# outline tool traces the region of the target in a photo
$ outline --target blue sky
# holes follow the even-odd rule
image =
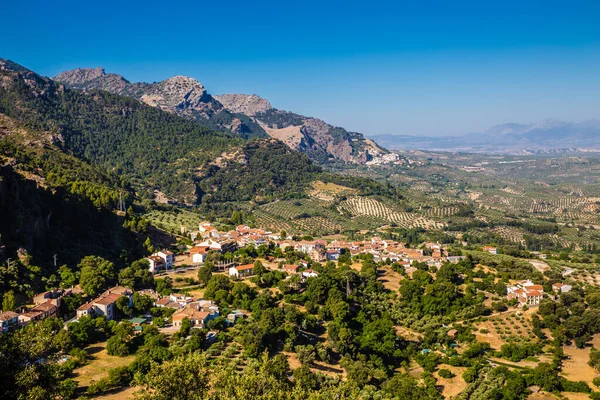
[[[420,135],[456,134],[483,130],[502,122],[531,122],[545,118],[579,120],[600,117],[600,1],[412,1],[408,2],[248,1],[193,1],[161,2],[148,0],[115,2],[53,1],[7,2],[0,17],[3,38],[0,42],[0,57],[8,58],[49,77],[65,69],[101,66],[132,81],[158,81],[173,75],[189,75],[201,81],[211,93],[255,93],[269,99],[275,107],[322,118],[330,123],[368,134],[386,133]]]

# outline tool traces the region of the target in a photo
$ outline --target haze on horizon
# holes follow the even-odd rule
[[[187,75],[200,80],[211,94],[234,93],[255,93],[271,101],[274,107],[324,119],[330,123],[366,134],[453,135],[482,131],[498,124],[510,122],[528,123],[548,118],[576,121],[600,117],[600,3],[591,1],[556,2],[552,1],[504,2],[496,6],[479,2],[451,2],[433,1],[423,5],[382,2],[346,2],[343,6],[311,0],[296,4],[266,1],[217,3],[179,2],[168,5],[150,2],[105,2],[101,6],[73,1],[55,4],[39,1],[28,3],[29,13],[15,2],[4,5],[2,24],[9,35],[0,45],[0,55],[48,76],[77,67],[103,67],[132,81],[158,81],[174,75]]]

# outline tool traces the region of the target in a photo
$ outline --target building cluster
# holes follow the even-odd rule
[[[539,305],[545,294],[542,285],[535,284],[530,280],[523,280],[515,282],[515,284],[507,287],[507,299],[510,300],[517,299],[520,305],[525,305],[532,306]],[[555,296],[552,298],[557,299],[557,295],[561,293],[567,293],[572,290],[572,286],[567,284],[559,283],[554,283],[552,286],[552,290]]]
[[[9,330],[14,329],[18,327],[27,325],[33,321],[37,321],[59,315],[62,303],[62,299],[73,292],[73,289],[55,289],[35,295],[33,300],[34,306],[19,313],[11,311],[7,311],[0,313],[0,332],[4,333]]]
[[[317,262],[336,261],[344,253],[354,256],[360,254],[371,254],[376,262],[388,260],[400,263],[407,267],[411,265],[413,261],[422,262],[439,268],[444,261],[458,262],[462,258],[458,256],[449,257],[446,250],[436,243],[425,243],[422,249],[408,248],[405,244],[392,240],[384,240],[379,237],[374,237],[369,240],[355,241],[298,240],[294,240],[290,237],[283,238],[279,235],[262,229],[254,229],[244,225],[237,226],[235,230],[224,232],[217,230],[211,223],[200,223],[198,232],[194,232],[195,244],[188,249],[192,265],[199,265],[204,263],[208,254],[212,251],[222,253],[232,252],[239,248],[251,245],[257,246],[273,244],[278,247],[284,252],[289,248],[304,254],[312,260]],[[167,257],[173,257],[170,251],[161,251],[148,258],[151,272],[156,273],[172,268],[174,261],[166,262]],[[232,265],[220,266],[219,270],[225,272],[229,271],[231,276],[242,277],[254,274],[251,265],[236,266]]]
[[[538,305],[542,299],[544,294],[544,290],[542,285],[538,285],[534,284],[531,280],[523,280],[515,282],[515,284],[507,287],[507,299],[510,300],[517,299],[520,305]]]

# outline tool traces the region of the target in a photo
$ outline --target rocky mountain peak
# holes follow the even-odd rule
[[[67,82],[72,85],[79,85],[102,77],[106,75],[104,68],[96,67],[98,68],[78,68],[71,70],[62,72],[55,77],[56,80],[61,81]]]
[[[254,116],[257,114],[273,109],[273,108],[269,101],[255,94],[250,95],[242,94],[224,94],[214,96],[214,98],[220,102],[227,109],[235,113],[241,113],[250,116]]]
[[[162,108],[178,108],[182,109],[189,108],[197,108],[209,100],[206,90],[202,84],[195,79],[185,76],[174,76],[151,86],[142,97],[141,100],[153,106],[158,106]]]

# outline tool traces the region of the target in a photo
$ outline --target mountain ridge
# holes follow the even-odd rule
[[[282,141],[292,149],[305,153],[312,159],[320,163],[339,162],[361,164],[387,151],[358,132],[349,132],[342,128],[333,126],[319,119],[305,116],[274,108],[269,101],[255,94],[231,94],[211,95],[199,81],[186,76],[175,76],[159,82],[150,83],[140,82],[132,83],[120,75],[109,73],[99,68],[79,68],[59,73],[53,78],[71,88],[87,91],[102,90],[135,98],[151,106],[194,120],[214,129],[228,131],[243,137],[271,137]]]
[[[568,149],[591,149],[600,148],[600,119],[591,119],[579,122],[545,119],[540,121],[526,124],[516,123],[508,123],[496,125],[482,132],[451,136],[421,137],[406,135],[371,135],[371,137],[390,149],[414,150],[457,151],[487,153],[520,154],[531,152],[543,152]]]

